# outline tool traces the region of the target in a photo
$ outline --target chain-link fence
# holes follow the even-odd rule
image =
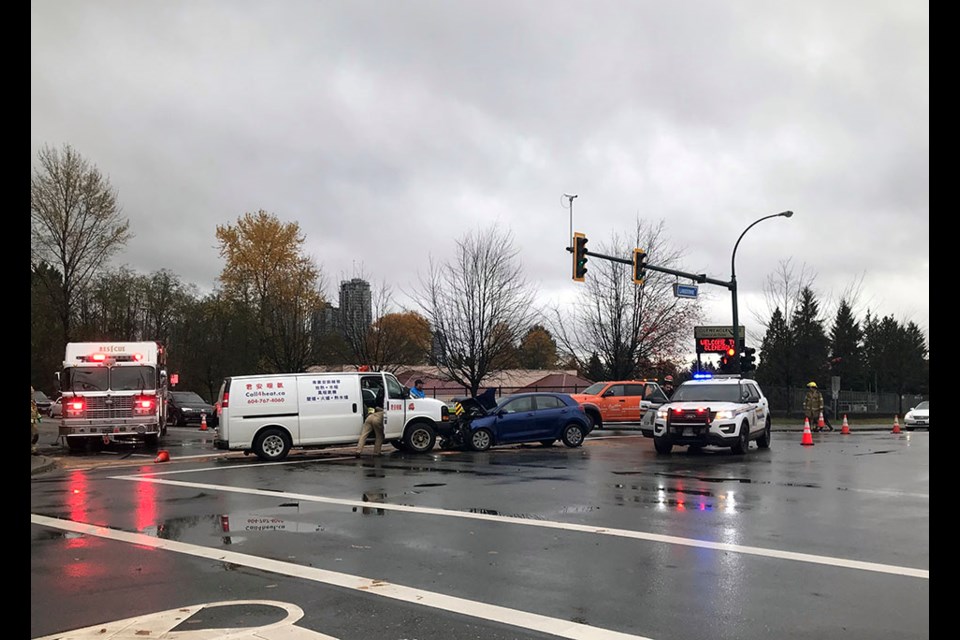
[[[840,390],[835,400],[829,390],[820,390],[824,397],[824,401],[832,415],[841,416],[845,414],[855,415],[864,414],[902,414],[928,397],[920,395],[909,394],[901,397],[894,393],[878,393],[847,390]],[[802,413],[803,402],[807,388],[763,387],[764,393],[767,397],[772,411],[785,414]],[[586,387],[578,385],[563,386],[493,387],[497,398],[515,393],[536,391],[570,393],[581,393]],[[444,389],[425,389],[427,396],[450,402],[454,397],[466,397],[470,395],[468,388],[454,389],[449,387]],[[482,391],[489,387],[481,387]]]

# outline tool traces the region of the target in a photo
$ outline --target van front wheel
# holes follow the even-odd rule
[[[281,429],[277,428],[270,428],[261,432],[254,443],[253,450],[257,457],[264,461],[280,461],[286,458],[292,446],[289,435]]]
[[[434,430],[428,425],[424,423],[420,423],[408,427],[407,431],[404,438],[404,444],[407,450],[416,453],[425,453],[430,451],[434,446],[436,438]]]

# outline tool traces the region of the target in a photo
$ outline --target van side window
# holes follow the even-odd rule
[[[387,397],[393,399],[403,399],[403,388],[397,379],[392,376],[388,375],[386,377],[387,391]]]

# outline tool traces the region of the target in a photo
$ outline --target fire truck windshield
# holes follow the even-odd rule
[[[68,367],[64,369],[60,388],[65,391],[81,392],[114,391],[129,391],[152,390],[156,388],[156,376],[154,366],[123,366],[107,367],[100,366],[96,367]]]

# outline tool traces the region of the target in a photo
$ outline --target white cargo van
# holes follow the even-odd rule
[[[385,441],[400,449],[415,452],[429,452],[435,444],[437,424],[450,421],[446,403],[431,398],[419,399],[410,398],[408,389],[399,383],[395,376],[386,372],[336,372],[251,375],[228,377],[223,381],[219,394],[219,419],[214,443],[216,448],[254,453],[263,461],[282,461],[293,447],[316,447],[357,444],[367,408],[375,393],[381,392],[383,400]]]

